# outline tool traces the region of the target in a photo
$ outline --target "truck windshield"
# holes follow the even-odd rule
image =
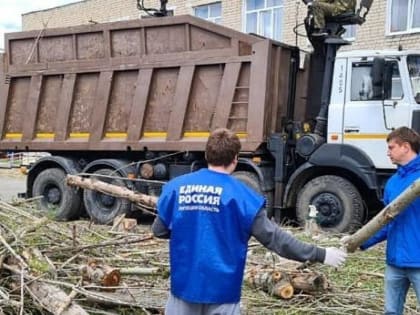
[[[411,83],[413,91],[413,96],[414,94],[417,103],[420,103],[420,55],[409,55],[407,58],[407,62],[409,73]]]

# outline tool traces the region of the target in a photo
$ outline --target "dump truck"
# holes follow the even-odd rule
[[[143,19],[5,34],[5,53],[1,55],[0,82],[0,150],[10,152],[35,151],[51,153],[32,164],[27,177],[26,197],[42,196],[38,201],[42,208],[54,211],[57,219],[67,220],[79,217],[85,211],[97,223],[110,223],[116,216],[138,210],[129,201],[95,191],[71,188],[65,185],[66,174],[82,174],[143,193],[158,196],[163,184],[174,177],[206,167],[204,149],[210,131],[220,127],[230,128],[240,138],[242,146],[238,165],[233,175],[265,196],[267,213],[279,222],[286,218],[293,218],[302,224],[307,217],[310,204],[318,209],[318,223],[326,230],[342,232],[353,231],[362,225],[369,216],[380,210],[383,186],[386,180],[396,169],[386,157],[386,135],[395,128],[404,125],[420,130],[420,52],[399,50],[391,51],[351,51],[336,54],[338,48],[347,42],[336,36],[313,39],[314,53],[306,56],[296,47],[252,34],[246,34],[191,16],[186,15]]]

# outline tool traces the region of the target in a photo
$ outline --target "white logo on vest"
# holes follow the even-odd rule
[[[220,199],[223,189],[222,187],[209,185],[186,185],[180,186],[179,193],[179,210],[184,211],[200,211],[219,212]]]

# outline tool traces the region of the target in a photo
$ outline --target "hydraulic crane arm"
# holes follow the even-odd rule
[[[317,72],[317,76],[322,75],[322,77],[314,78],[313,84],[323,84],[320,86],[315,86],[312,90],[322,91],[315,99],[316,106],[319,106],[319,113],[316,119],[317,122],[315,128],[314,133],[321,137],[325,137],[327,124],[328,112],[328,108],[330,100],[331,90],[335,58],[338,50],[341,46],[351,44],[340,37],[345,31],[344,25],[360,25],[364,23],[367,15],[374,0],[361,0],[357,9],[353,12],[347,12],[342,14],[327,18],[325,22],[327,35],[323,36],[314,36],[314,28],[312,8],[313,0],[303,0],[304,3],[308,5],[308,14],[305,20],[305,25],[308,38],[312,44],[314,50],[313,54],[314,62],[321,70]]]
[[[146,8],[144,5],[144,0],[137,0],[137,8],[142,11],[145,11],[148,15],[158,17],[167,16],[168,14],[168,12],[166,6],[168,2],[168,0],[160,0],[160,9],[152,8]]]

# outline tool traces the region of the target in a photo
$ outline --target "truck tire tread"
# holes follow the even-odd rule
[[[41,209],[48,211],[53,211],[56,220],[69,220],[78,218],[80,214],[81,204],[81,197],[77,190],[66,185],[65,181],[66,177],[66,173],[60,168],[50,168],[44,170],[38,174],[34,181],[32,192],[32,196],[40,196],[46,194],[46,190],[48,185],[56,188],[60,191],[61,197],[58,205],[51,204],[44,198],[38,200],[38,204]]]
[[[332,175],[324,175],[313,179],[306,183],[298,194],[296,209],[297,220],[302,227],[308,218],[309,206],[317,195],[324,193],[329,193],[334,194],[344,208],[341,221],[334,226],[326,227],[321,226],[325,231],[337,232],[341,233],[346,232],[353,232],[362,226],[365,211],[361,195],[355,186],[349,181],[343,177]]]
[[[120,215],[129,213],[131,208],[131,203],[128,199],[122,198],[113,197],[113,204],[108,207],[101,203],[100,199],[102,194],[98,192],[86,189],[85,188],[83,195],[83,199],[85,207],[87,213],[90,217],[93,222],[100,224],[111,224],[114,218]],[[126,186],[123,180],[115,178],[104,178],[98,177],[98,181],[99,180],[115,185],[120,186]],[[103,168],[95,171],[93,175],[95,174],[102,175],[110,175],[119,176],[119,174],[114,172],[114,170],[109,168]]]

